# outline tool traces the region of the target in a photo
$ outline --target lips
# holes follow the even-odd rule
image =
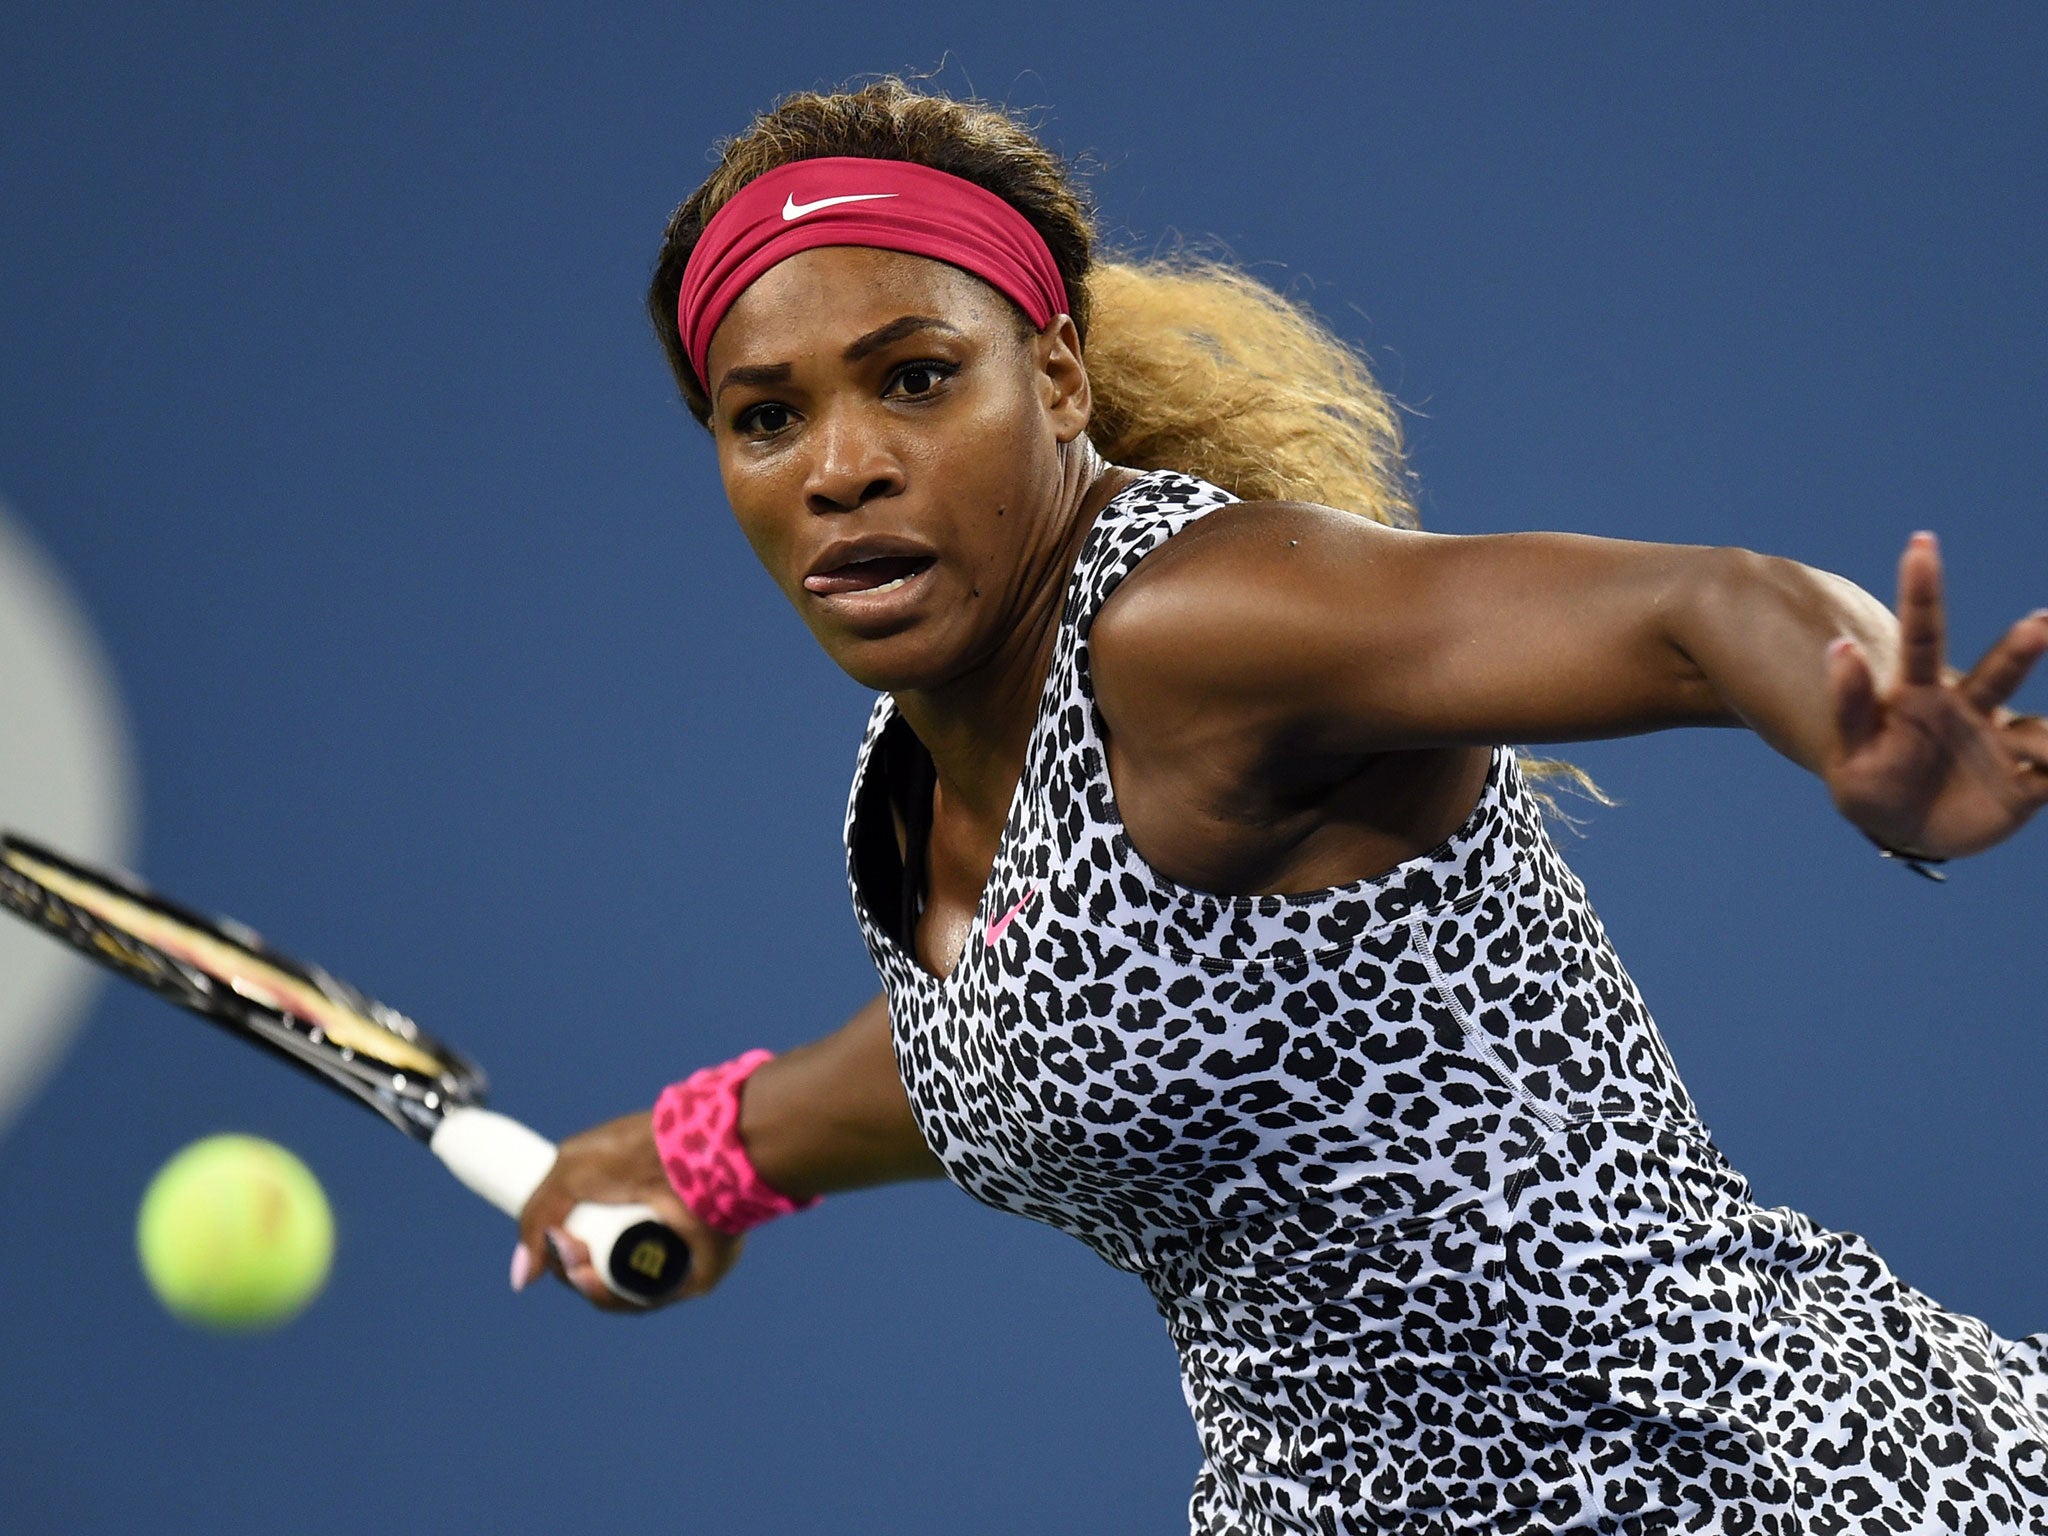
[[[821,596],[891,591],[933,565],[936,559],[929,554],[899,550],[868,553],[831,550],[803,580],[806,591]]]

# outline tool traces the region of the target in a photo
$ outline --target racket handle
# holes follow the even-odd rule
[[[434,1132],[429,1147],[462,1183],[500,1210],[516,1218],[556,1160],[556,1145],[520,1122],[490,1110],[464,1106],[448,1111]],[[686,1278],[691,1258],[683,1239],[645,1204],[609,1205],[583,1202],[572,1209],[563,1226],[589,1249],[593,1265],[611,1291],[626,1300],[646,1306],[667,1298]]]

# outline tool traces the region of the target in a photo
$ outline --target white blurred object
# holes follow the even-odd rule
[[[132,855],[135,824],[132,769],[117,687],[90,625],[57,574],[17,521],[0,504],[0,825],[88,860],[123,866]],[[87,961],[24,924],[6,917],[0,924],[0,1133],[46,1076],[85,1010],[101,973]]]

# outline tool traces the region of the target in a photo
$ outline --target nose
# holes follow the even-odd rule
[[[834,411],[815,419],[810,435],[811,459],[805,487],[806,503],[814,513],[827,514],[854,510],[874,500],[900,493],[904,486],[903,466],[882,435],[874,431],[872,424],[853,419],[854,413]]]

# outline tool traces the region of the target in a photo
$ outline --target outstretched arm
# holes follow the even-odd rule
[[[766,1062],[748,1077],[741,1094],[740,1138],[755,1169],[772,1188],[795,1198],[943,1174],[914,1124],[893,1055],[885,1002],[879,995],[835,1033]],[[737,1260],[744,1240],[706,1226],[674,1193],[655,1147],[649,1111],[614,1120],[562,1142],[554,1168],[525,1206],[513,1271],[515,1288],[553,1267],[592,1302],[610,1311],[643,1310],[617,1300],[598,1277],[581,1245],[559,1230],[569,1210],[582,1201],[646,1204],[683,1235],[691,1250],[691,1273],[679,1295],[695,1297],[711,1290]]]
[[[1677,725],[1744,725],[1823,778],[1842,812],[1880,842],[1939,858],[1977,851],[2009,835],[2048,799],[2048,727],[2004,707],[2048,644],[2048,612],[2022,619],[1966,677],[1944,669],[1940,560],[1931,536],[1917,536],[1902,558],[1899,616],[1846,580],[1793,563],[1738,550],[1649,544],[1551,534],[1450,538],[1388,529],[1330,509],[1260,503],[1205,519],[1149,557],[1103,607],[1092,639],[1104,712],[1137,750],[1186,751],[1191,733],[1235,732],[1274,765],[1458,745],[1558,742],[1624,735]]]

